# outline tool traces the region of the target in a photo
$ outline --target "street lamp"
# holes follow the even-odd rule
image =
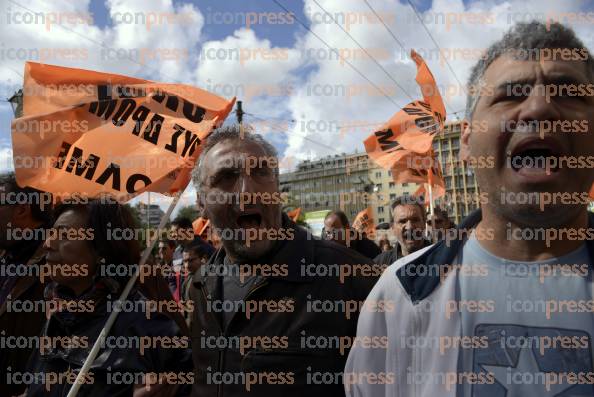
[[[19,89],[18,91],[13,94],[13,96],[8,99],[8,101],[11,105],[13,112],[14,116],[18,118],[22,116],[23,100],[23,94],[22,89]]]

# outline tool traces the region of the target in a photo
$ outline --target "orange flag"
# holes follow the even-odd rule
[[[195,235],[204,238],[202,239],[206,239],[208,232],[208,228],[210,224],[210,220],[206,219],[202,217],[200,217],[195,220],[194,220],[192,224]]]
[[[373,218],[372,207],[367,207],[367,208],[359,212],[353,221],[352,228],[359,232],[364,232],[370,238],[374,238],[375,232],[375,223]]]
[[[230,101],[189,85],[161,83],[113,74],[27,62],[25,66],[23,96],[23,117],[12,121],[13,154],[17,179],[20,185],[29,186],[52,193],[57,200],[76,192],[91,197],[109,194],[121,200],[127,200],[141,193],[148,191],[172,194],[185,188],[190,179],[191,171],[200,152],[200,145],[215,127],[221,124],[232,109],[235,99]]]
[[[425,184],[420,184],[419,188],[414,192],[414,196],[420,199],[421,197],[423,200],[423,205],[426,207],[430,206],[427,198],[427,194],[425,186]]]
[[[384,125],[382,129],[373,133],[364,142],[367,153],[379,166],[389,169],[410,152],[421,153],[427,153],[431,148],[433,138],[439,131],[443,130],[446,114],[445,108],[434,78],[423,59],[413,50],[410,55],[417,65],[417,73],[416,80],[420,87],[423,94],[423,101],[413,101],[399,111]]]
[[[301,207],[299,207],[297,208],[287,212],[287,215],[291,218],[293,222],[297,222],[301,213]]]
[[[441,170],[441,167],[438,161],[436,159],[437,166],[428,169],[428,183],[432,188],[432,196],[433,197],[429,198],[434,200],[442,196],[445,196],[445,184]]]
[[[420,154],[412,152],[408,152],[395,163],[391,169],[394,181],[397,183],[416,183],[421,184],[430,183],[433,188],[439,191],[433,191],[434,199],[445,194],[445,185],[439,161],[435,156],[434,152],[431,149],[428,153]],[[440,189],[443,189],[443,194],[442,193]]]

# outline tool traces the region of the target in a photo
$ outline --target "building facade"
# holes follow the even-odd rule
[[[160,223],[162,216],[163,218],[164,213],[161,209],[158,204],[146,204],[140,201],[136,206],[141,223],[142,222],[149,226],[157,227]]]
[[[289,205],[301,207],[303,212],[342,209],[351,220],[368,205],[366,198],[365,191],[372,191],[372,186],[368,172],[368,156],[364,153],[355,153],[330,156],[311,161],[307,160],[298,164],[295,171],[281,174],[280,179],[281,191],[289,194]]]
[[[373,214],[376,225],[391,222],[391,203],[397,197],[403,195],[413,195],[419,186],[414,183],[396,184],[393,180],[391,171],[383,169],[370,160],[366,153],[355,153],[330,156],[317,160],[307,160],[299,163],[295,171],[280,175],[281,191],[289,193],[289,205],[301,207],[304,212],[327,210],[342,209],[352,222],[358,212],[369,206],[373,208]],[[435,201],[437,205],[446,210],[453,221],[459,223],[469,212],[478,207],[478,188],[472,170],[459,161],[460,141],[462,122],[454,122],[446,125],[443,133],[435,137],[433,147],[442,166],[446,191],[446,196]]]
[[[476,181],[473,170],[462,162],[459,158],[461,133],[462,134],[463,122],[453,122],[445,125],[444,132],[435,137],[433,143],[433,148],[437,155],[441,164],[443,173],[446,191],[446,196],[436,200],[436,204],[447,211],[451,219],[458,224],[467,215],[475,209],[479,207],[480,202],[479,198],[480,193]]]

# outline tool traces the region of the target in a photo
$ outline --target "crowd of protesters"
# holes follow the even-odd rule
[[[112,311],[120,313],[83,380],[79,396],[324,396],[495,395],[488,388],[496,382],[511,395],[535,395],[536,385],[521,390],[505,380],[506,369],[532,363],[536,371],[593,373],[591,312],[573,316],[565,312],[551,320],[550,313],[514,313],[504,310],[507,297],[591,301],[592,241],[556,241],[549,246],[534,240],[508,241],[506,228],[586,228],[594,222],[584,205],[550,205],[545,213],[530,205],[503,205],[498,199],[501,187],[516,192],[557,190],[563,192],[589,191],[594,179],[591,170],[573,170],[570,178],[558,169],[552,177],[534,169],[506,170],[503,156],[507,147],[519,156],[533,156],[531,151],[564,150],[567,155],[593,155],[594,139],[588,134],[541,138],[536,131],[499,131],[501,118],[528,120],[580,118],[594,122],[592,97],[546,100],[535,94],[519,98],[500,95],[469,97],[469,119],[488,121],[490,131],[477,133],[469,126],[462,135],[463,157],[497,155],[497,168],[475,170],[480,189],[493,199],[457,226],[438,207],[429,215],[421,200],[409,195],[397,198],[391,205],[391,227],[395,241],[382,238],[377,243],[352,227],[347,216],[337,208],[326,215],[321,239],[299,226],[283,212],[282,202],[265,204],[253,199],[247,206],[237,200],[207,200],[211,197],[280,192],[278,166],[247,167],[253,158],[277,158],[276,148],[259,135],[234,125],[216,129],[204,143],[191,179],[198,193],[197,208],[219,237],[216,244],[195,235],[191,218],[174,218],[166,238],[157,242],[146,277],[140,277],[125,301],[118,298],[137,269],[142,251],[138,240],[111,238],[107,228],[138,229],[127,205],[102,201],[41,207],[38,203],[0,204],[0,247],[2,251],[0,281],[0,396],[66,396]],[[536,62],[510,57],[509,49],[584,48],[572,31],[558,24],[520,24],[490,48],[489,56],[474,67],[471,82],[482,80],[504,87],[517,81],[538,84],[561,82],[592,83],[594,74],[593,60]],[[560,345],[539,355],[498,344],[499,337],[507,335],[544,337],[564,336],[584,343],[570,351]],[[540,277],[539,261],[553,267],[584,263],[583,273],[573,278]],[[13,173],[0,176],[0,193],[41,193],[18,185]],[[502,268],[510,263],[538,270],[513,278]],[[484,356],[462,347],[462,339],[487,343]],[[440,341],[431,348],[414,347],[408,336]],[[14,229],[37,231],[32,239],[12,239]],[[592,382],[576,385],[575,393],[594,396]],[[485,310],[465,310],[461,302],[485,302]],[[463,267],[477,268],[485,277],[464,277]],[[455,373],[455,381],[448,377],[430,378],[426,376]],[[459,374],[477,373],[472,381]],[[223,235],[220,230],[243,231]],[[246,230],[269,231],[250,235]],[[453,231],[459,238],[447,240]]]

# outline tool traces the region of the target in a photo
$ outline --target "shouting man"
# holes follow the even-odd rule
[[[356,252],[334,243],[317,239],[294,223],[282,212],[283,198],[280,193],[278,161],[275,148],[255,133],[242,133],[237,125],[215,131],[207,140],[194,173],[194,182],[198,192],[198,205],[221,240],[223,246],[208,263],[195,272],[189,298],[195,302],[191,330],[195,370],[194,396],[344,396],[341,384],[346,352],[353,341],[359,309],[380,273],[377,268]]]
[[[594,251],[594,218],[587,212],[588,194],[594,181],[594,173],[589,169],[594,151],[593,123],[594,119],[594,63],[589,52],[570,29],[556,23],[531,22],[516,25],[499,41],[492,45],[470,73],[467,108],[468,125],[462,135],[461,157],[474,169],[480,190],[487,194],[489,200],[459,226],[457,238],[445,240],[401,259],[387,269],[369,296],[369,301],[396,301],[399,309],[387,314],[363,310],[358,323],[358,336],[388,337],[388,349],[369,349],[359,345],[351,350],[345,373],[345,386],[349,396],[543,396],[594,395],[592,343],[594,334],[592,267]],[[359,376],[364,373],[382,373],[385,383]],[[487,158],[493,160],[489,168],[476,168]]]

